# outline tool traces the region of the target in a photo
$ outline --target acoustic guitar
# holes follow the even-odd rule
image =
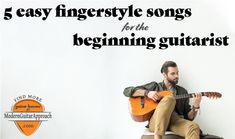
[[[155,109],[157,108],[158,102],[156,102],[146,96],[143,96],[139,97],[130,97],[129,100],[129,111],[133,120],[138,122],[142,122],[146,121],[150,119]],[[161,97],[168,96],[172,96],[176,98],[174,99],[179,99],[190,98],[194,97],[195,93],[188,94],[176,95],[172,95],[174,94],[168,91],[161,91],[160,93],[159,91],[159,96]],[[202,96],[205,96],[211,98],[219,98],[223,95],[217,92],[200,92]]]

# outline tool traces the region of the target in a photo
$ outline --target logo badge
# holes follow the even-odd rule
[[[16,103],[12,106],[12,112],[8,112],[4,113],[4,118],[8,119],[9,121],[13,121],[17,127],[24,135],[29,136],[33,134],[39,127],[40,125],[43,121],[47,121],[52,118],[51,112],[45,112],[45,109],[41,102],[41,98],[30,95],[27,96],[25,95],[22,96],[18,97],[15,99]]]

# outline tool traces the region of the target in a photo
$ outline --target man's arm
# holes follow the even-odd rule
[[[191,110],[190,112],[189,110],[188,117],[191,121],[192,120],[196,117],[197,114],[200,107],[201,98],[201,94],[200,93],[196,93],[195,97],[194,98],[194,103]]]
[[[125,96],[130,97],[146,96],[154,93],[153,92],[157,93],[155,92],[158,92],[154,90],[159,90],[159,84],[155,82],[152,82],[141,86],[133,87],[129,87],[125,88],[123,93],[124,93]]]
[[[194,120],[194,119],[196,116],[198,112],[199,108],[200,107],[196,108],[193,106],[193,108],[191,110],[190,112],[189,110],[188,117],[190,120]]]
[[[141,89],[136,90],[133,94],[133,97],[142,96],[146,96],[150,98],[155,101],[159,100],[162,98],[158,95],[160,94],[156,91],[152,91]]]
[[[141,96],[145,96],[148,95],[149,91],[145,89],[139,89],[135,91],[132,96],[135,97]]]

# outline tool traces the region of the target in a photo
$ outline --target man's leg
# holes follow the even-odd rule
[[[174,110],[176,102],[174,97],[165,96],[167,97],[163,97],[161,101],[158,104],[154,112],[154,113],[151,118],[149,124],[149,130],[155,133],[154,139],[161,139],[164,134],[165,136],[165,132],[168,127],[169,122],[171,117],[171,115]]]
[[[170,122],[169,126],[169,130],[177,134],[177,135],[185,137],[185,139],[200,139],[200,130],[199,126],[195,123],[191,121],[184,119],[180,117],[179,116],[177,113],[173,112]]]

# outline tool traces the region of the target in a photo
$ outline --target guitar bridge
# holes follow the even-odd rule
[[[141,108],[144,108],[144,102],[145,104],[144,99],[144,98],[145,97],[141,96]]]

